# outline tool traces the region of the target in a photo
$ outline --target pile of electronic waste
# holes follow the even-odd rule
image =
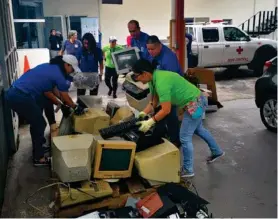
[[[212,218],[212,214],[209,214],[206,205],[210,204],[208,202],[186,188],[178,184],[172,183],[167,183],[167,184],[160,186],[157,191],[141,199],[130,197],[126,200],[125,207],[120,208],[112,210],[105,210],[95,211],[78,218]]]
[[[88,102],[94,102],[97,104],[92,104],[85,114],[80,116],[72,115],[71,129],[68,129],[68,133],[64,133],[60,136],[53,137],[52,142],[52,170],[63,184],[59,187],[58,192],[60,199],[60,207],[63,208],[73,207],[83,202],[102,200],[113,196],[114,192],[112,184],[124,182],[135,177],[142,179],[148,184],[149,188],[157,187],[157,190],[140,199],[134,199],[131,194],[122,207],[115,210],[101,211],[95,212],[83,217],[92,217],[98,215],[99,218],[114,217],[118,218],[143,217],[191,217],[206,218],[210,216],[205,205],[209,203],[183,186],[180,177],[180,150],[168,140],[165,135],[166,131],[165,121],[162,121],[147,133],[141,133],[136,124],[139,120],[135,118],[133,111],[127,106],[120,106],[112,102],[108,103],[105,109],[99,101],[92,96],[85,96],[78,99],[80,103],[88,107]]]

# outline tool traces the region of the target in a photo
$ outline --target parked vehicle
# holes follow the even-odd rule
[[[222,24],[195,24],[186,26],[186,32],[193,35],[192,50],[192,54],[197,58],[196,67],[227,67],[230,69],[235,70],[243,65],[247,65],[249,69],[254,70],[254,72],[257,76],[261,76],[263,73],[263,69],[264,63],[277,55],[277,42],[273,40],[258,38],[252,38],[242,30],[235,26]]]
[[[260,113],[261,119],[263,123],[267,128],[268,129],[273,132],[277,132],[277,57],[276,57],[265,63],[264,72],[263,76],[259,78],[256,82],[255,87],[255,101],[258,108],[260,108]]]

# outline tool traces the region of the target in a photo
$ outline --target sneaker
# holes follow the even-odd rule
[[[115,94],[113,94],[113,98],[116,99],[117,97],[117,95]]]
[[[34,159],[33,161],[33,165],[36,167],[49,166],[50,164],[50,159],[47,157],[46,156],[44,161],[42,161]]]
[[[108,95],[109,96],[111,96],[112,92],[112,90],[109,90]]]
[[[218,159],[219,158],[225,155],[225,152],[220,153],[222,154],[217,155],[213,155],[207,158],[207,163],[212,163]]]
[[[189,178],[194,177],[195,174],[192,172],[188,172],[183,170],[182,172],[181,170],[181,178]]]

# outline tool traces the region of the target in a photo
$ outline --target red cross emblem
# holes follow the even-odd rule
[[[242,49],[240,45],[238,49],[237,47],[237,50],[236,50],[238,54],[241,54],[243,51],[243,47]]]

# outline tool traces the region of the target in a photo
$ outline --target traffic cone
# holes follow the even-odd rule
[[[24,68],[23,73],[25,73],[30,70],[30,67],[28,59],[26,55],[24,57]]]

